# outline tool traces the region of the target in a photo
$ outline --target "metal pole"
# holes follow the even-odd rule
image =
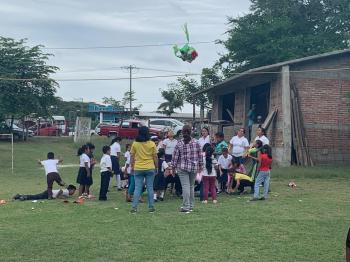
[[[14,141],[13,132],[11,135],[12,150],[12,175],[14,172]]]
[[[130,71],[130,85],[129,92],[129,96],[130,102],[129,100],[130,108],[130,119],[132,116],[132,71],[133,67],[130,65],[129,69]]]

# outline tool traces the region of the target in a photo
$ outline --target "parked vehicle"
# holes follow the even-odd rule
[[[94,134],[100,135],[100,132],[101,126],[118,126],[121,124],[119,123],[100,123],[95,127]]]
[[[38,126],[33,127],[33,129],[32,129],[35,133],[35,135],[40,136],[58,136],[62,134],[61,131],[61,129],[55,125],[54,125],[50,123],[44,123],[39,125],[41,126],[38,129]]]
[[[100,128],[99,136],[105,136],[112,137],[119,136],[122,138],[134,139],[137,137],[138,133],[138,128],[142,126],[147,126],[147,124],[139,120],[125,120],[118,125],[102,125],[98,128]],[[150,134],[153,135],[159,136],[162,131],[161,129],[157,128],[150,128]]]
[[[13,133],[13,136],[15,140],[19,140],[23,138],[23,136],[24,134],[24,138],[27,139],[27,137],[32,137],[34,134],[34,132],[30,130],[28,130],[27,134],[25,129],[23,134],[23,131],[23,129],[19,127],[15,124],[13,124],[12,129],[12,133],[10,130],[10,126],[5,122],[1,122],[0,125],[0,134],[8,134]]]
[[[184,123],[181,122],[175,119],[167,118],[163,118],[165,119],[150,119],[149,121],[150,127],[155,128],[164,129],[162,130],[171,128],[173,131],[175,135],[179,136],[181,133]]]
[[[64,116],[52,116],[53,121],[53,125],[57,127],[59,130],[60,128],[60,134],[66,135],[68,130],[67,127],[67,123]]]

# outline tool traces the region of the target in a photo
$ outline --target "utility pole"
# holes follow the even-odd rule
[[[138,69],[136,68],[138,67],[131,65],[127,66],[121,68],[123,69],[125,69],[129,70],[129,82],[130,80],[129,87],[129,115],[131,119],[132,115],[132,74],[134,69]]]

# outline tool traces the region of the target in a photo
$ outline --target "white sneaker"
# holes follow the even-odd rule
[[[213,202],[215,205],[218,201],[217,200],[213,200]]]
[[[209,202],[207,200],[203,200],[202,202],[203,204],[207,204]]]

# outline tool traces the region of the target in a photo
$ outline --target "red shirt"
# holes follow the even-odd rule
[[[261,154],[261,161],[259,170],[262,171],[269,171],[270,169],[270,167],[272,163],[272,159],[269,158],[267,154]]]

